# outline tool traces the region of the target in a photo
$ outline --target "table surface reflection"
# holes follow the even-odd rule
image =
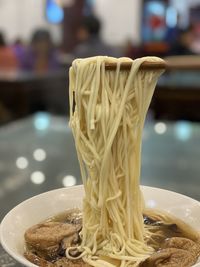
[[[23,200],[40,193],[65,186],[70,186],[81,183],[79,168],[73,139],[67,118],[53,116],[47,113],[38,113],[31,117],[0,128],[0,134],[0,219],[2,219],[7,212]],[[200,124],[190,123],[185,121],[181,121],[174,123],[153,122],[148,120],[145,126],[143,137],[141,184],[163,188],[185,194],[198,200],[200,200],[199,188],[200,184],[199,178],[200,168],[199,160],[200,156]],[[21,266],[17,264],[0,248],[0,266],[4,267],[11,266]]]

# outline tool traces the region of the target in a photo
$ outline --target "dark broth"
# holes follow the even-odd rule
[[[25,234],[26,248],[25,257],[30,261],[38,266],[47,267],[55,266],[60,267],[70,266],[73,267],[88,267],[89,265],[80,260],[75,260],[71,261],[65,258],[65,249],[70,246],[76,247],[81,243],[81,239],[79,235],[82,225],[82,212],[78,209],[74,209],[56,215],[37,225],[27,230]],[[143,216],[145,225],[153,235],[152,235],[151,239],[147,240],[147,244],[155,249],[155,251],[160,251],[153,254],[152,261],[157,255],[161,251],[168,252],[172,259],[176,253],[181,252],[183,246],[180,241],[188,242],[189,246],[193,245],[197,252],[193,257],[194,260],[187,261],[189,265],[182,265],[180,266],[188,267],[193,265],[197,260],[200,253],[199,242],[199,234],[189,226],[183,222],[175,218],[171,218],[168,216],[166,221],[160,219],[159,215],[155,211],[149,210]],[[156,261],[152,263],[151,259],[142,263],[140,266],[145,267],[152,267],[157,266]],[[73,256],[77,256],[79,252],[75,249],[72,253]],[[164,246],[169,243],[173,243],[173,247],[166,247]],[[158,266],[179,266],[179,264],[171,265],[167,265],[163,264]],[[181,246],[181,248],[177,247]]]

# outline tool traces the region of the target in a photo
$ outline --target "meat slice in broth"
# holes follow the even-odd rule
[[[197,259],[191,252],[182,249],[170,248],[165,248],[167,249],[160,250],[160,251],[153,254],[140,266],[142,267],[190,267],[196,263]]]
[[[158,251],[151,255],[146,261],[141,264],[141,267],[190,267],[197,262],[198,258],[200,254],[200,248],[199,244],[187,238],[179,237],[173,237],[171,238],[167,238],[161,246],[161,250]]]
[[[71,242],[76,242],[74,241],[78,239],[77,235],[79,230],[80,232],[80,225],[75,225],[66,223],[54,222],[46,222],[44,223],[38,224],[28,229],[25,234],[25,240],[28,246],[32,252],[35,252],[38,256],[43,258],[47,260],[55,260],[59,255],[59,253],[62,247],[62,244],[65,244],[65,247],[62,249],[66,249],[66,243],[69,247],[71,244]]]
[[[68,236],[70,236],[74,234],[79,230],[79,226],[65,223],[53,222],[48,222],[44,223],[38,224],[28,229],[25,234],[25,238],[26,242],[32,246],[42,250],[48,248],[46,247],[50,247],[58,245],[61,241],[63,239]]]
[[[162,247],[163,248],[176,248],[186,250],[192,253],[196,256],[198,257],[200,254],[200,245],[191,240],[187,238],[177,237],[172,237],[174,238],[170,238],[166,239]]]

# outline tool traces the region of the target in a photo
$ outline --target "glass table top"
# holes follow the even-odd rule
[[[7,125],[0,128],[0,221],[4,217],[7,212],[22,201],[37,194],[50,190],[66,186],[70,186],[81,183],[79,168],[73,139],[67,118],[54,116],[47,113],[38,113],[33,116]],[[143,139],[142,160],[141,183],[146,185],[163,188],[185,194],[200,201],[200,182],[199,178],[200,168],[199,160],[200,156],[200,124],[191,123],[184,121],[180,121],[175,123],[163,122],[155,122],[148,119],[144,130]],[[16,263],[0,248],[0,267],[15,266],[21,266]]]

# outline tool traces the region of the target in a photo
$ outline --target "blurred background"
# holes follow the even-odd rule
[[[200,52],[200,1],[194,0],[181,1],[177,0],[116,0],[36,0],[0,0],[0,125],[21,118],[25,117],[38,111],[46,111],[52,114],[68,115],[68,70],[73,59],[79,57],[86,57],[98,55],[107,55],[116,57],[125,56],[133,58],[149,55],[168,57],[173,60],[178,61],[182,60],[186,66],[188,61],[196,60]],[[157,90],[152,109],[154,117],[173,120],[180,119],[199,120],[198,104],[199,96],[195,94],[198,86],[198,72],[188,70],[183,76],[178,70],[163,77],[158,85],[164,90]]]
[[[173,60],[182,62],[187,65],[187,61],[195,61],[200,53],[200,1],[194,0],[181,1],[177,0],[128,0],[124,1],[120,0],[36,0],[0,0],[0,7],[0,125],[25,117],[38,111],[46,111],[52,114],[68,115],[68,70],[73,59],[79,57],[86,57],[98,55],[107,55],[116,57],[125,56],[133,58],[149,55],[168,57]],[[200,115],[198,111],[199,97],[197,89],[199,83],[198,72],[193,70],[185,72],[183,76],[178,70],[164,76],[158,85],[164,90],[157,90],[152,109],[154,118],[175,120],[179,119],[200,120]]]
[[[25,199],[42,192],[64,186],[72,186],[81,183],[80,173],[72,136],[68,124],[69,107],[68,98],[68,70],[74,58],[101,55],[105,55],[117,57],[126,56],[133,58],[149,55],[159,56],[186,68],[185,70],[177,68],[165,73],[159,80],[150,109],[144,131],[141,183],[147,185],[160,187],[179,192],[200,200],[199,190],[200,186],[199,176],[200,172],[200,89],[200,0],[19,0],[0,0],[0,220],[13,207]],[[0,256],[0,266],[18,266],[2,249]]]

